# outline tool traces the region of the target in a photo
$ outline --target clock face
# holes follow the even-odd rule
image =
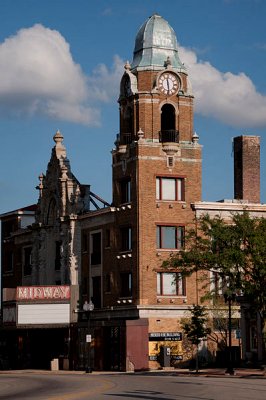
[[[159,78],[159,83],[158,81],[159,88],[161,92],[167,95],[172,95],[176,93],[178,89],[178,80],[176,76],[176,75],[173,74],[168,72],[164,72]]]

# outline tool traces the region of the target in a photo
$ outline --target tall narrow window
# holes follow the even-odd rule
[[[91,265],[94,265],[101,264],[101,232],[96,232],[98,233],[92,233],[91,236]]]
[[[156,180],[156,199],[158,200],[179,201],[184,201],[185,199],[185,195],[184,178],[166,177],[157,177]]]
[[[121,251],[127,251],[132,250],[132,231],[131,227],[124,227],[122,228],[121,229]]]
[[[184,296],[186,295],[185,278],[180,275],[182,274],[178,273],[163,273],[159,272],[158,274],[157,272],[157,295],[166,296]]]
[[[182,249],[184,246],[184,226],[163,226],[159,225],[161,226],[157,226],[157,248],[166,249]]]
[[[123,297],[130,297],[132,294],[132,274],[127,272],[124,272],[120,274],[120,296]]]
[[[101,307],[101,295],[102,291],[101,286],[101,276],[94,276],[96,277],[92,277],[92,287],[93,293],[92,300],[96,309]]]
[[[127,178],[120,181],[120,194],[121,204],[126,203],[132,202],[131,201],[131,182],[130,178]]]

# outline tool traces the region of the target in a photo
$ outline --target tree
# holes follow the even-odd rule
[[[186,237],[186,248],[164,262],[164,267],[178,268],[184,276],[188,276],[197,271],[208,271],[208,279],[212,279],[216,285],[217,290],[217,281],[224,294],[230,296],[232,293],[241,294],[250,305],[251,309],[259,315],[261,328],[261,338],[266,316],[266,218],[252,218],[246,211],[241,214],[232,215],[231,221],[225,221],[219,216],[212,218],[207,214],[195,222],[195,228],[189,231]]]
[[[212,317],[208,321],[208,325],[211,331],[208,335],[208,339],[216,344],[218,350],[222,351],[226,351],[227,346],[228,330],[228,311],[224,305],[215,302],[212,306]],[[236,326],[236,322],[234,319],[235,324]]]
[[[182,325],[184,332],[191,343],[196,346],[196,372],[198,373],[199,368],[198,357],[198,346],[203,338],[206,338],[209,333],[211,332],[210,328],[206,327],[207,322],[208,318],[206,314],[206,310],[205,307],[198,305],[192,305],[194,306],[190,309],[192,316],[189,321],[185,321]]]

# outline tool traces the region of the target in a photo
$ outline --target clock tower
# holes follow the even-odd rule
[[[152,305],[169,306],[170,302],[177,306],[185,301],[190,286],[180,284],[178,289],[167,288],[166,281],[169,277],[163,275],[162,261],[183,247],[186,229],[192,224],[194,216],[190,203],[201,200],[201,147],[198,142],[198,138],[193,129],[193,96],[187,70],[179,57],[176,36],[172,28],[161,16],[154,14],[144,22],[137,33],[132,64],[127,61],[120,85],[119,107],[120,111],[120,132],[117,137],[113,154],[113,205],[116,211],[117,255],[116,268],[120,274],[125,274],[129,283],[132,304],[141,307]],[[196,301],[194,290],[191,303]]]
[[[116,210],[117,248],[117,268],[120,273],[125,273],[130,281],[133,304],[142,307],[149,305],[183,305],[188,294],[189,286],[172,291],[164,285],[169,276],[163,276],[162,261],[183,247],[185,231],[193,222],[194,215],[190,204],[201,199],[201,147],[198,142],[198,137],[193,129],[193,95],[187,69],[179,58],[176,35],[166,20],[155,13],[143,23],[136,36],[133,61],[125,63],[125,70],[120,83],[119,107],[120,111],[120,132],[117,137],[113,154],[113,204]],[[194,290],[190,304],[196,301]]]

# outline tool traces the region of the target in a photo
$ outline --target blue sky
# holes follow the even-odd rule
[[[266,182],[265,178],[266,158],[266,80],[265,76],[266,54],[266,32],[265,27],[266,1],[262,0],[152,0],[112,0],[0,0],[0,214],[37,202],[38,194],[35,188],[40,172],[45,173],[53,145],[53,136],[57,129],[61,130],[73,172],[81,183],[92,184],[92,190],[105,199],[111,202],[111,152],[119,127],[118,96],[119,82],[125,61],[132,60],[135,36],[142,23],[155,12],[163,16],[175,30],[180,48],[180,57],[188,69],[195,97],[195,114],[194,127],[203,146],[203,200],[213,201],[233,198],[233,174],[232,137],[244,134],[261,135],[261,201],[266,203]]]

